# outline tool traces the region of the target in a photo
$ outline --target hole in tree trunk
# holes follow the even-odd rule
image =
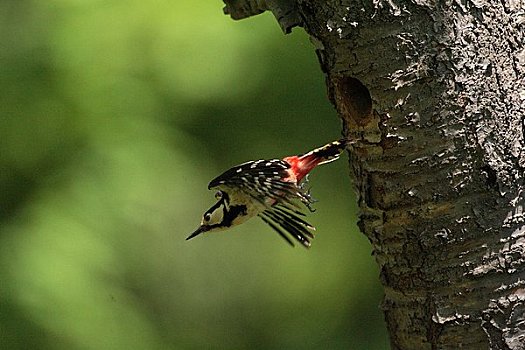
[[[368,90],[358,79],[351,77],[346,77],[342,76],[333,79],[335,98],[335,103],[338,109],[343,115],[346,118],[352,119],[357,125],[364,126],[371,121],[372,109],[372,100]]]

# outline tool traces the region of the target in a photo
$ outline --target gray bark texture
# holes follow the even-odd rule
[[[355,142],[349,149],[350,163],[360,206],[359,227],[371,242],[384,288],[383,309],[393,349],[525,349],[525,0],[287,0],[226,0],[225,12],[237,20],[268,10],[273,13],[286,34],[295,26],[301,26],[309,34],[327,81],[328,95],[343,121],[345,135]]]

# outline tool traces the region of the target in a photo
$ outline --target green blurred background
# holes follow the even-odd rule
[[[185,237],[197,227],[203,211],[214,202],[213,193],[207,190],[208,181],[229,167],[251,159],[279,157],[304,152],[340,137],[340,123],[326,96],[324,80],[308,37],[299,29],[284,37],[270,13],[237,22],[222,14],[221,1],[172,0],[0,0],[0,204],[0,349],[386,349],[388,342],[379,307],[381,292],[369,242],[357,231],[355,197],[348,174],[347,158],[315,170],[310,178],[317,212],[308,217],[319,231],[311,249],[292,248],[260,220],[253,220],[232,230],[185,241]]]

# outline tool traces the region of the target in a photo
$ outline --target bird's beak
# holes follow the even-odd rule
[[[191,235],[186,238],[186,240],[188,240],[195,237],[196,236],[204,232],[208,231],[208,228],[206,226],[201,225],[198,229],[194,231]]]

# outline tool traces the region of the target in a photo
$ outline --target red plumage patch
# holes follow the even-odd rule
[[[284,158],[283,160],[290,164],[291,168],[289,169],[290,175],[285,181],[294,181],[298,183],[313,169],[320,163],[323,159],[317,157],[313,154],[302,156],[300,157],[296,156],[292,156]]]

